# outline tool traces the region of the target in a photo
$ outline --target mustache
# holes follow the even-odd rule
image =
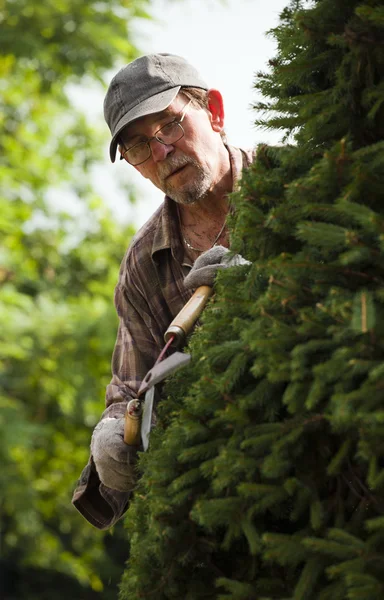
[[[158,166],[158,174],[161,180],[163,181],[170,175],[177,170],[189,164],[195,165],[195,161],[189,157],[183,156],[179,156],[177,157],[172,157],[167,160],[168,161]]]

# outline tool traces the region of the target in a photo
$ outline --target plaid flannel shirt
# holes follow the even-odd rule
[[[154,364],[164,344],[163,335],[169,325],[191,296],[191,292],[184,288],[183,281],[192,266],[190,260],[185,258],[183,244],[181,239],[175,202],[166,196],[164,202],[135,236],[122,262],[115,292],[115,304],[119,318],[119,327],[112,359],[112,379],[106,390],[106,408],[101,419],[108,417],[118,418],[124,416],[127,402],[136,396],[142,380]],[[132,492],[121,492],[108,488],[100,481],[91,455],[80,477],[72,499],[73,504],[90,523],[101,530],[113,525],[126,511]],[[253,154],[228,146],[234,188],[240,178],[242,169],[250,165]],[[127,468],[135,472],[137,449],[132,447],[131,461]]]

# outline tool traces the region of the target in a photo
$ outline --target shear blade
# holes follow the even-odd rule
[[[155,389],[153,385],[146,393],[144,403],[142,416],[141,431],[141,437],[144,451],[147,451],[149,444],[149,436],[151,428],[153,405]]]
[[[139,396],[145,392],[145,396],[141,424],[141,437],[144,451],[147,451],[149,444],[149,438],[152,422],[152,416],[155,391],[155,385],[162,381],[183,366],[190,362],[192,356],[186,353],[176,352],[169,357],[165,359],[156,365],[148,372],[143,381],[138,393]]]
[[[145,376],[138,392],[139,397],[151,387],[162,381],[183,366],[190,362],[191,358],[190,354],[179,352],[174,353],[154,366]]]

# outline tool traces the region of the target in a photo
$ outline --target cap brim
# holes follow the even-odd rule
[[[126,113],[118,123],[110,145],[110,157],[112,162],[115,162],[116,154],[118,143],[117,139],[122,130],[134,121],[142,117],[159,112],[166,109],[176,97],[181,87],[182,86],[178,86],[159,93],[145,100]]]

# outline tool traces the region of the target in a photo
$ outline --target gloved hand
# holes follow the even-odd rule
[[[124,444],[124,418],[105,418],[98,423],[94,430],[91,441],[91,451],[99,478],[102,483],[109,488],[124,492],[132,490],[136,482],[136,478],[134,468],[137,458],[137,448]]]
[[[221,269],[244,264],[250,264],[250,262],[245,259],[240,255],[235,255],[230,258],[228,257],[229,250],[222,246],[215,246],[200,255],[196,260],[191,270],[184,280],[185,289],[195,289],[202,285],[206,285],[213,287],[215,277],[218,270]]]

